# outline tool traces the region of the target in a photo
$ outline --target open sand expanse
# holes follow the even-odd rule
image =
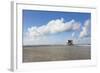
[[[82,46],[75,45],[71,46],[63,45],[39,45],[37,46],[23,46],[23,62],[35,62],[50,61],[56,61],[71,60],[82,60],[91,59],[91,47],[89,46],[84,46],[80,45]]]

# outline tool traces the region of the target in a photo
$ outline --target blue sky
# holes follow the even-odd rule
[[[44,44],[48,43],[46,44],[63,44],[69,39],[74,39],[72,40],[76,39],[77,40],[82,32],[82,36],[86,35],[84,36],[86,37],[82,37],[79,42],[76,43],[84,43],[88,44],[86,43],[90,44],[91,36],[89,35],[88,37],[88,33],[91,33],[91,29],[89,28],[88,28],[89,30],[87,31],[87,27],[89,23],[87,22],[91,20],[91,15],[90,13],[86,13],[72,12],[62,12],[58,11],[60,12],[56,11],[44,11],[28,10],[23,10],[23,36],[24,40],[23,38],[23,43],[27,45],[41,44],[45,43]],[[43,32],[45,31],[42,32],[41,30],[38,30],[43,26],[45,27],[43,27],[45,30],[49,25],[50,27],[51,28],[46,30],[48,31]],[[65,28],[64,29],[65,29],[64,31],[63,28],[64,27],[60,28],[60,24],[58,23],[62,23],[61,27],[62,26],[64,26],[63,25],[67,27]],[[74,24],[76,28],[79,24],[80,27],[79,28],[74,30],[74,25],[73,27]],[[72,26],[73,26],[72,28],[68,28],[67,24],[68,26],[68,24]],[[62,29],[62,30],[55,29],[54,26],[55,28],[57,24],[57,28]],[[27,35],[30,35],[31,33],[31,38]],[[39,34],[37,33],[35,32],[38,31],[39,33]],[[37,28],[38,29],[33,29],[33,28]],[[37,37],[36,33],[37,34],[39,35]],[[54,24],[50,24],[50,23],[54,23]],[[36,36],[35,38],[34,40],[34,36]],[[88,41],[90,42],[85,42]],[[86,27],[85,25],[86,23]],[[53,34],[52,32],[53,30]],[[72,35],[73,33],[73,37]],[[38,39],[39,37],[39,41]]]

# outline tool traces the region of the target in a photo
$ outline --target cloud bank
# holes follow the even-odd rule
[[[90,33],[90,28],[91,24],[90,26],[90,20],[89,19],[84,22],[83,25],[79,22],[78,22],[73,19],[69,21],[65,22],[63,18],[59,19],[57,19],[49,21],[48,23],[40,26],[34,26],[28,27],[25,33],[24,34],[24,41],[23,41],[25,45],[31,45],[35,44],[33,45],[42,44],[52,44],[59,43],[57,42],[59,41],[57,41],[53,39],[50,41],[51,40],[47,40],[51,38],[48,36],[45,35],[51,35],[63,32],[67,32],[72,31],[71,37],[75,42],[76,40],[76,43],[83,39],[83,41],[88,37],[90,37],[91,31]],[[65,43],[67,40],[66,38]],[[63,42],[59,42],[60,43],[61,43]],[[66,37],[67,39],[67,36]]]
[[[80,23],[75,21],[76,20],[71,20],[67,22],[66,21],[65,23],[63,18],[59,19],[53,20],[50,21],[46,24],[38,27],[36,26],[29,27],[26,34],[27,35],[30,37],[34,37],[33,38],[42,36],[50,34],[55,34],[61,32],[75,30],[79,30],[80,28]]]

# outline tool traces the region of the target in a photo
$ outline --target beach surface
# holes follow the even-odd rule
[[[51,61],[57,61],[72,60],[84,60],[91,59],[91,46],[89,45],[90,46],[86,45],[88,46],[84,45],[86,46],[82,45],[84,46],[80,45],[75,45],[71,46],[63,45],[39,45],[35,46],[23,46],[23,62],[36,62]]]

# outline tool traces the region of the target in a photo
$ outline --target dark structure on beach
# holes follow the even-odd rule
[[[67,44],[70,46],[73,45],[73,40],[68,40]]]

